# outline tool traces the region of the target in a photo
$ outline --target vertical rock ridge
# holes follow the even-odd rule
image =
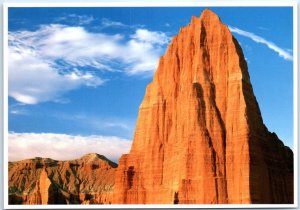
[[[292,152],[284,146],[278,138],[269,133],[262,120],[258,104],[254,95],[245,59],[241,48],[229,30],[215,13],[207,9],[202,12],[200,18],[192,17],[189,25],[181,28],[168,47],[165,55],[160,58],[159,64],[152,81],[147,87],[144,99],[140,107],[133,143],[129,154],[123,155],[120,159],[116,175],[116,182],[114,196],[115,203],[231,203],[293,203],[293,185]],[[131,169],[135,173],[130,178],[130,187],[126,181],[127,174]],[[273,173],[278,174],[277,178],[272,177]]]

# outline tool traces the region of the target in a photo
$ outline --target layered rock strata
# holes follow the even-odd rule
[[[110,204],[112,201],[112,194],[114,187],[114,178],[117,165],[106,158],[106,157],[94,153],[92,154],[88,154],[78,159],[69,161],[58,161],[50,159],[36,158],[9,163],[9,203],[12,204]]]
[[[180,29],[179,33],[172,40],[165,55],[161,57],[152,82],[147,87],[143,102],[140,106],[136,129],[130,153],[124,155],[120,158],[115,181],[114,202],[124,204],[238,204],[261,203],[293,203],[293,152],[282,143],[274,133],[270,133],[264,124],[257,101],[254,95],[246,63],[240,45],[232,35],[228,27],[222,23],[217,15],[209,10],[204,10],[200,17],[193,17],[190,24]]]

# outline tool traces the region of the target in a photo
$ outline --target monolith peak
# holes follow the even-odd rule
[[[268,203],[293,203],[293,154],[291,150],[283,145],[276,135],[269,132],[263,122],[251,83],[246,62],[241,48],[227,26],[223,24],[218,16],[212,10],[207,9],[202,12],[200,18],[192,17],[190,25],[181,28],[178,34],[171,41],[164,56],[161,57],[152,82],[147,87],[143,102],[140,107],[135,133],[130,153],[123,155],[120,159],[116,175],[114,197],[114,203],[167,204],[207,204]]]

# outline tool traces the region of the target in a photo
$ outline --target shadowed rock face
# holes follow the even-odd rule
[[[293,153],[289,148],[284,146],[275,134],[268,131],[263,122],[257,101],[254,95],[246,63],[240,46],[229,30],[211,10],[205,10],[199,18],[193,17],[189,25],[180,29],[179,33],[172,40],[165,55],[161,58],[152,82],[147,87],[144,99],[140,107],[134,138],[130,153],[124,155],[120,158],[115,180],[114,203],[122,203],[157,204],[161,203],[176,204],[188,203],[192,204],[277,203],[293,203]]]
[[[95,204],[108,204],[112,202],[112,192],[114,188],[114,178],[117,165],[106,158],[106,157],[94,153],[92,154],[87,154],[79,159],[68,161],[58,161],[50,159],[38,158],[13,162],[9,163],[9,203],[12,204]]]

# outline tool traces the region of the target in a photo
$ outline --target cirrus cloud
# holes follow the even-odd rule
[[[240,35],[251,39],[252,40],[257,43],[260,43],[265,45],[270,49],[278,53],[278,55],[286,60],[291,61],[293,60],[293,56],[288,51],[281,48],[277,46],[277,45],[270,41],[266,40],[266,39],[255,34],[247,31],[245,31],[235,27],[231,27],[229,26],[230,31],[232,32]]]
[[[119,27],[123,28],[124,27],[128,27],[128,26],[122,23],[117,21],[113,21],[107,18],[102,18],[101,20],[101,24],[102,28],[113,27]]]
[[[84,15],[72,14],[68,14],[61,17],[56,18],[54,21],[54,22],[74,24],[81,25],[87,25],[91,23],[96,20],[93,16],[89,15]]]

